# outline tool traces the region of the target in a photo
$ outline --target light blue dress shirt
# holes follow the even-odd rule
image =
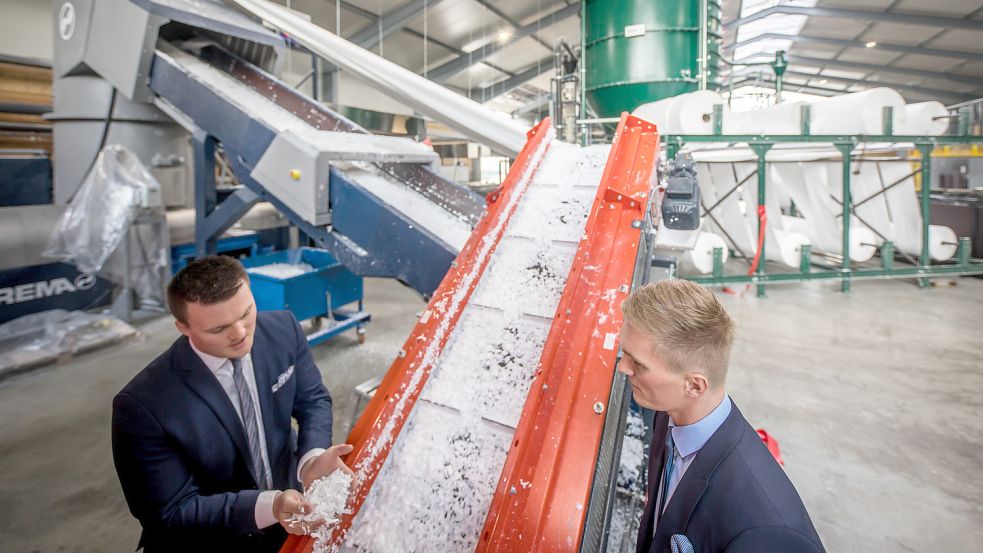
[[[725,396],[718,406],[702,419],[690,425],[680,426],[676,424],[670,415],[668,422],[675,446],[675,453],[672,472],[669,483],[666,502],[664,502],[665,510],[671,500],[675,490],[689,467],[699,452],[710,438],[729,416],[732,408],[732,403],[729,396]],[[661,501],[662,486],[660,484],[658,491],[657,501]]]

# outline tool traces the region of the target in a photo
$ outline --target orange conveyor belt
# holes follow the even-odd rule
[[[620,305],[630,290],[653,170],[658,154],[658,136],[655,126],[625,113],[621,118],[594,202],[566,284],[477,546],[476,552],[578,552],[617,356],[617,338],[621,323]],[[528,142],[517,157],[504,184],[489,197],[488,210],[427,306],[432,315],[419,321],[347,439],[355,448],[345,461],[357,472],[347,512],[334,528],[331,542],[333,551],[341,544],[419,395],[468,298],[477,285],[515,207],[513,195],[523,193],[519,181],[537,168],[551,123],[548,117],[527,133]],[[280,553],[310,553],[314,544],[312,538],[290,536]]]

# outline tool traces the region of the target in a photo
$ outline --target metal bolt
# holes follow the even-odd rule
[[[642,227],[642,221],[640,220],[633,220],[631,225],[632,227],[637,229]]]
[[[620,292],[625,293],[627,293],[629,290],[628,286],[623,284],[619,288]]]
[[[405,350],[401,350],[403,349],[399,350],[398,355],[399,358],[405,358],[406,356],[406,354]]]
[[[596,402],[593,406],[593,409],[596,414],[601,414],[603,413],[605,408],[604,404],[600,402]]]
[[[515,495],[517,492],[517,490],[513,484],[510,489],[510,493],[511,495]]]

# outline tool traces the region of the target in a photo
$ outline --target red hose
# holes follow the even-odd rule
[[[760,256],[765,240],[767,221],[766,211],[765,206],[759,205],[757,209],[759,222],[759,229],[757,245],[757,249],[751,265],[747,273],[750,277],[755,273],[761,260]],[[737,295],[735,291],[728,287],[724,287],[722,291],[728,294]],[[750,289],[751,285],[747,284],[740,295],[742,296]]]

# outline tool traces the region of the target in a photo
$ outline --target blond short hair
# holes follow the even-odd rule
[[[648,284],[632,292],[622,305],[625,320],[633,329],[644,333],[653,339],[656,351],[669,369],[679,373],[693,371],[701,372],[706,376],[711,387],[716,388],[725,382],[730,353],[735,333],[733,321],[713,292],[704,287],[687,280],[671,279]]]

